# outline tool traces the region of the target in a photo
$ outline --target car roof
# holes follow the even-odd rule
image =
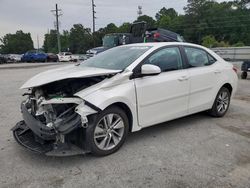
[[[149,46],[159,48],[157,47],[171,46],[176,45],[189,46],[203,48],[205,47],[196,44],[183,42],[152,42],[150,43],[140,43],[130,44],[127,46]]]

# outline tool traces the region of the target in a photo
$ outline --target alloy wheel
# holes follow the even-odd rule
[[[111,113],[112,114],[106,114],[97,124],[94,131],[94,141],[97,147],[101,150],[110,150],[114,148],[119,144],[123,137],[125,128],[124,122],[121,116],[120,115]]]
[[[227,92],[226,91],[222,91],[219,95],[217,101],[217,111],[222,114],[226,112],[228,108],[229,104],[229,96]]]

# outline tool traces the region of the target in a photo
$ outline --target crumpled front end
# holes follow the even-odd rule
[[[17,142],[26,148],[34,152],[51,156],[66,156],[82,154],[86,153],[88,149],[84,140],[85,136],[85,128],[88,124],[87,115],[98,113],[89,106],[85,104],[86,102],[80,98],[76,97],[70,97],[65,95],[48,97],[41,88],[32,89],[32,93],[28,94],[28,99],[21,103],[21,109],[23,120],[17,123],[12,129],[15,138]]]

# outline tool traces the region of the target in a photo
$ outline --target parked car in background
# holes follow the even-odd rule
[[[7,61],[4,55],[0,54],[0,64],[8,63],[7,62]]]
[[[14,63],[21,62],[21,59],[23,55],[15,54],[9,54],[5,55],[5,57],[7,61],[7,63]]]
[[[62,52],[58,54],[58,58],[59,62],[77,62],[79,58],[77,57],[79,56],[74,55],[70,52]]]
[[[98,54],[107,50],[108,49],[110,48],[106,47],[102,46],[103,47],[99,47],[93,48],[91,49],[86,52],[86,57],[89,58],[94,56]]]
[[[39,52],[35,50],[32,50],[27,52],[22,56],[21,61],[24,62],[47,62],[47,57],[48,57],[46,53],[42,52]]]
[[[79,62],[80,61],[84,61],[88,59],[86,55],[87,54],[79,54],[77,55],[78,57]]]
[[[58,56],[56,54],[52,53],[47,53],[47,62],[56,62],[60,61],[58,60]]]
[[[129,132],[135,132],[147,127],[203,111],[208,111],[213,117],[223,117],[229,109],[231,97],[236,93],[238,77],[233,65],[224,60],[214,52],[202,46],[187,43],[173,42],[166,43],[146,43],[125,45],[113,48],[87,60],[83,63],[59,68],[41,73],[27,81],[21,88],[29,91],[26,99],[21,105],[23,120],[17,123],[12,130],[15,138],[21,145],[35,152],[58,156],[82,154],[88,152],[101,156],[107,155],[115,152],[122,146]]]
[[[250,60],[246,61],[244,61],[241,67],[242,72],[241,77],[243,79],[247,79],[248,73],[249,71],[250,73]]]
[[[180,35],[176,33],[165,29],[159,28],[153,28],[151,29],[147,29],[146,32],[146,37],[145,42],[184,42],[184,38]]]

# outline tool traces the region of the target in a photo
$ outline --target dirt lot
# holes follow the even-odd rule
[[[10,130],[21,117],[19,110],[19,105],[23,98],[21,96],[23,92],[18,89],[28,78],[44,70],[50,69],[55,66],[51,66],[33,67],[26,69],[22,68],[0,69],[1,90],[0,97],[0,187],[21,187],[25,188],[50,187],[126,187],[212,187],[250,187],[250,80],[240,80],[237,94],[226,117],[219,119],[212,118],[203,113],[194,115],[157,126],[151,127],[130,135],[125,144],[116,154],[101,158],[94,157],[90,155],[61,158],[46,157],[34,154],[27,151],[16,143],[13,138]]]

